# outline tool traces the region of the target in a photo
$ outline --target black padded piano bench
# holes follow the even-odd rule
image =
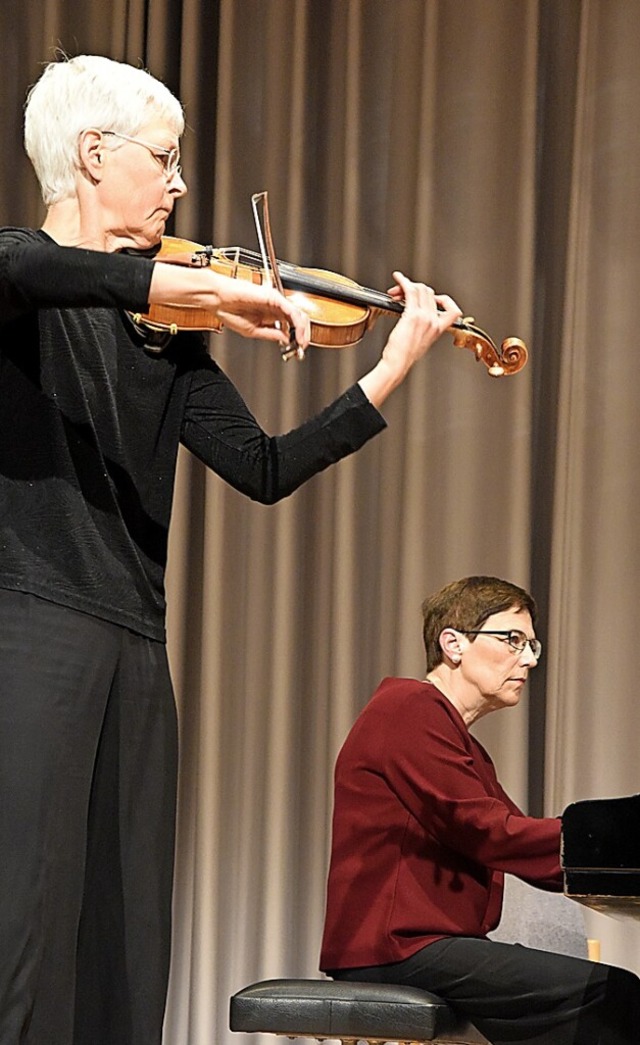
[[[365,1041],[375,1043],[383,1042],[424,1043],[455,1045],[487,1045],[487,1039],[470,1023],[458,1015],[440,998],[423,990],[405,986],[325,980],[287,979],[273,979],[249,985],[230,999],[230,1029],[239,1032],[258,1032],[321,1039],[339,1039],[344,1042]]]

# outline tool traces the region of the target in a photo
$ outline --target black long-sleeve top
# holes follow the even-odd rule
[[[161,353],[149,351],[124,310],[146,311],[152,267],[148,259],[58,246],[40,230],[0,229],[0,587],[25,591],[127,627],[155,639],[164,640],[164,570],[178,446],[180,442],[233,487],[261,503],[273,503],[291,493],[309,477],[354,451],[385,426],[384,420],[356,384],[315,417],[284,435],[270,436],[259,425],[234,386],[208,354],[201,334],[177,334]]]

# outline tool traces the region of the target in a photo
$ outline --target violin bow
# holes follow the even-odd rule
[[[284,295],[284,288],[279,270],[277,258],[272,238],[268,204],[268,191],[261,192],[252,194],[251,200],[258,240],[265,273],[265,281],[276,288],[283,297]],[[280,348],[281,356],[284,361],[294,357],[301,361],[304,357],[304,349],[299,346],[295,337],[295,329],[290,324],[289,329],[289,339],[287,344],[281,344]],[[259,210],[261,204],[264,224],[264,234],[262,227]]]

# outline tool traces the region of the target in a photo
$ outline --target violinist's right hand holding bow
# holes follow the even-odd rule
[[[404,301],[404,311],[387,340],[380,359],[373,369],[359,381],[360,386],[374,406],[380,407],[387,397],[404,379],[413,366],[451,325],[462,317],[462,311],[449,295],[435,294],[432,288],[410,280],[399,271],[393,273],[396,284],[388,293],[397,300]]]
[[[193,268],[156,261],[150,289],[150,304],[161,304],[167,302],[192,306],[216,313],[227,328],[246,337],[273,341],[285,346],[289,343],[289,327],[294,331],[297,346],[304,350],[308,345],[310,337],[310,318],[275,289],[218,273],[207,267]]]

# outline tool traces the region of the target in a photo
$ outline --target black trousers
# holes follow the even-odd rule
[[[100,620],[22,593],[0,592],[0,1045],[160,1045],[169,963],[177,751],[176,713],[164,645]]]
[[[494,1045],[637,1045],[640,1040],[640,980],[628,971],[585,960],[486,939],[460,937],[436,941],[402,962],[382,966],[334,971],[331,976],[343,980],[404,984],[428,990],[440,996],[468,1017]]]

